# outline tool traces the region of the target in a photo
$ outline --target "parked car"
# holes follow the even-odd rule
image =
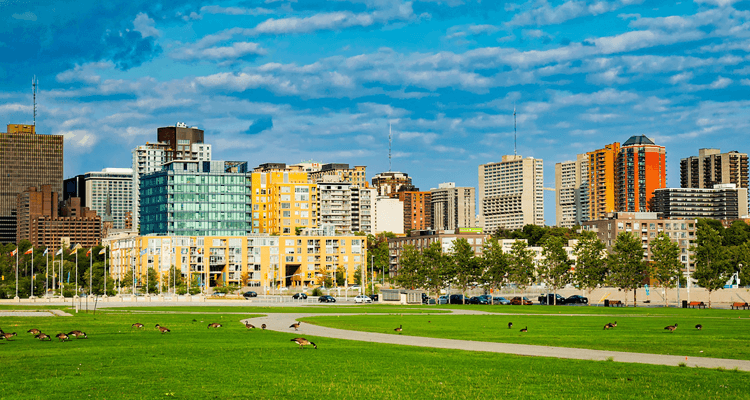
[[[254,291],[250,291],[243,293],[243,295],[244,298],[248,298],[257,297],[257,293]]]
[[[322,303],[323,302],[336,302],[336,299],[333,297],[329,295],[324,295],[319,297],[318,301]]]
[[[369,295],[369,298],[373,301],[378,301],[379,299],[379,295],[377,294],[373,294]]]
[[[454,294],[449,296],[449,304],[464,304],[464,296],[460,294]]]
[[[438,300],[438,304],[449,304],[449,299],[447,295],[441,295]]]
[[[528,298],[524,297],[517,297],[519,296],[512,298],[510,302],[512,306],[513,305],[532,305],[533,303]]]
[[[478,296],[473,296],[466,302],[469,304],[489,304],[489,302],[486,298]]]
[[[566,304],[588,304],[588,298],[578,295],[572,295],[566,299]]]
[[[357,295],[354,299],[355,303],[372,303],[372,299],[369,297],[365,295]]]
[[[566,299],[562,296],[558,294],[551,294],[541,295],[537,298],[541,305],[552,305],[556,304],[558,305],[562,305],[566,304]]]
[[[429,297],[426,293],[422,293],[422,304],[428,305],[432,305],[436,304],[436,302],[434,298]]]
[[[503,297],[494,297],[493,300],[493,304],[508,305],[510,305],[510,301]]]
[[[308,298],[307,294],[303,293],[297,293],[293,295],[293,299],[306,299]]]

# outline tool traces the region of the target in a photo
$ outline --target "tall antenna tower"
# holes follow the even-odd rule
[[[392,148],[392,125],[389,121],[389,172],[391,172],[392,164],[392,158],[391,154]]]
[[[36,76],[33,76],[32,81],[33,102],[33,124],[35,127],[36,123],[36,117],[37,111],[36,98],[38,82]]]
[[[517,155],[517,131],[516,112],[516,107],[514,102],[514,110],[513,114],[514,118],[514,156]]]

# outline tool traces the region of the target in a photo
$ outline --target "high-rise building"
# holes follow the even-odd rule
[[[617,176],[615,180],[616,208],[618,212],[646,212],[652,210],[652,199],[654,190],[666,187],[666,150],[664,146],[657,145],[644,135],[639,136],[633,136],[623,143],[618,154],[617,165]]]
[[[111,228],[119,230],[125,229],[125,221],[126,213],[131,212],[133,208],[132,198],[133,194],[133,170],[129,168],[106,168],[101,171],[94,171],[64,180],[64,186],[63,201],[73,196],[81,199],[82,205],[96,211],[99,216],[105,217],[107,204],[109,202],[113,226]]]
[[[737,188],[748,188],[748,155],[745,153],[740,153],[736,151],[731,151],[727,153],[721,153],[719,149],[713,149],[705,148],[699,150],[699,155],[681,159],[680,165],[681,183],[681,188],[712,188],[717,184],[735,184]]]
[[[246,162],[214,161],[191,161],[183,160],[168,162],[161,171],[146,174],[141,177],[140,191],[141,207],[141,231],[151,234],[202,236],[222,235],[231,236],[244,235],[250,232],[249,201],[247,195],[249,182]]]
[[[252,205],[252,233],[295,234],[297,229],[312,228],[316,226],[317,220],[317,208],[316,185],[308,181],[308,173],[297,168],[289,169],[284,163],[265,163],[254,169],[251,175]]]
[[[725,220],[733,220],[748,217],[748,188],[737,188],[735,184],[729,184],[716,184],[713,189],[683,188],[663,188],[654,190],[654,212],[661,213],[664,218],[677,218],[688,219],[707,218]]]
[[[517,155],[507,155],[502,157],[502,162],[484,164],[479,166],[479,208],[480,222],[484,232],[491,233],[499,228],[510,229],[520,229],[529,224],[544,226],[543,175],[543,160],[531,157],[527,158]]]
[[[589,188],[588,169],[589,157],[585,154],[578,154],[576,161],[568,161],[560,163],[556,163],[555,168],[556,206],[556,226],[570,228],[588,220],[590,211],[589,208]]]
[[[379,196],[389,196],[398,192],[408,190],[413,191],[417,191],[419,190],[412,185],[412,179],[405,173],[388,171],[375,175],[372,179],[372,187],[377,190]]]
[[[456,187],[454,182],[439,184],[437,189],[430,189],[431,197],[432,215],[431,228],[436,231],[453,230],[460,228],[466,228],[475,227],[476,212],[475,211],[475,187]]]
[[[373,234],[378,234],[384,232],[390,232],[396,234],[404,234],[404,212],[403,203],[396,198],[382,197],[378,197],[375,199],[374,214],[374,230]]]
[[[323,226],[324,224],[333,225],[338,232],[359,232],[372,233],[372,210],[373,190],[361,188],[357,185],[347,182],[340,182],[336,176],[327,176],[317,182],[317,194],[318,202],[317,213],[318,217],[317,226]]]
[[[618,155],[620,150],[620,142],[615,142],[600,149],[587,153],[588,161],[588,197],[589,211],[588,220],[597,220],[605,218],[607,214],[616,211],[615,183],[616,177]]]
[[[48,135],[36,134],[35,125],[8,124],[6,133],[0,133],[0,243],[13,243],[16,239],[16,216],[17,195],[30,187],[39,187],[43,185],[50,185],[53,192],[62,194],[63,178],[63,135]]]
[[[401,191],[397,193],[397,198],[403,203],[404,223],[404,232],[407,233],[414,230],[425,230],[431,228],[432,220],[432,211],[431,192],[427,191]]]
[[[168,151],[172,153],[170,157],[173,160],[206,160],[209,152],[208,158],[210,159],[210,145],[204,144],[204,131],[195,127],[189,128],[185,123],[178,123],[174,126],[166,127],[161,127],[157,129],[157,140],[161,143],[165,143],[169,145]]]
[[[338,181],[344,182],[348,182],[363,188],[368,188],[368,183],[366,177],[366,166],[355,166],[351,169],[348,164],[335,163],[323,164],[304,163],[295,166],[301,167],[304,171],[308,172],[308,177],[311,182],[318,182],[324,177],[336,177]],[[315,168],[316,165],[320,167]]]

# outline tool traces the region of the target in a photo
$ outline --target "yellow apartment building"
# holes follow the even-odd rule
[[[308,182],[308,173],[297,169],[287,168],[285,164],[270,163],[261,165],[255,169],[251,176],[252,204],[252,232],[286,235],[295,234],[298,228],[311,228],[316,226],[316,211],[317,207],[316,198],[316,184]]]

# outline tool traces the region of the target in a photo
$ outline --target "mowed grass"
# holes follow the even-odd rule
[[[0,379],[3,383],[0,399],[59,399],[82,398],[121,399],[161,398],[196,399],[350,399],[373,398],[403,399],[448,398],[595,398],[624,399],[648,397],[659,398],[741,399],[750,397],[750,376],[745,372],[515,356],[499,354],[422,348],[310,337],[320,348],[299,350],[290,340],[296,334],[246,329],[238,320],[251,316],[178,314],[161,315],[79,314],[73,317],[48,317],[30,318],[0,317],[0,326],[6,331],[14,330],[20,334],[13,342],[0,341]],[[39,342],[24,332],[33,326],[53,334],[78,328],[89,334],[89,339],[75,339],[68,342]],[[156,323],[172,329],[172,333],[160,334],[154,329]],[[224,322],[223,329],[207,329],[208,322]],[[144,330],[133,330],[129,326],[136,321],[147,325]]]
[[[421,306],[392,306],[370,305],[349,305],[329,306],[325,305],[297,306],[228,306],[198,305],[198,306],[132,307],[124,307],[100,308],[108,312],[157,312],[202,313],[225,313],[229,314],[234,313],[320,313],[341,314],[364,313],[392,313],[396,314],[401,313],[410,313],[414,314],[427,313],[450,313],[450,310],[437,309],[433,307]]]
[[[687,316],[678,313],[670,316],[647,316],[633,315],[605,316],[509,315],[402,315],[343,316],[339,317],[309,317],[301,320],[314,324],[340,329],[397,334],[393,329],[403,324],[403,335],[453,339],[552,346],[632,352],[750,360],[750,318],[740,319],[736,318]],[[617,321],[618,326],[608,330],[603,330],[604,324]],[[671,333],[663,327],[675,324],[679,327]],[[520,329],[528,326],[528,332],[521,334]],[[697,324],[702,324],[703,330],[694,329]],[[510,321],[514,324],[511,330],[507,326]]]
[[[734,310],[722,308],[702,309],[650,306],[652,307],[612,307],[573,305],[561,305],[555,306],[540,305],[536,304],[532,306],[488,305],[444,305],[436,306],[442,309],[455,310],[463,309],[502,314],[559,314],[582,315],[640,315],[647,316],[670,315],[696,316],[735,317],[750,318],[750,310]]]

